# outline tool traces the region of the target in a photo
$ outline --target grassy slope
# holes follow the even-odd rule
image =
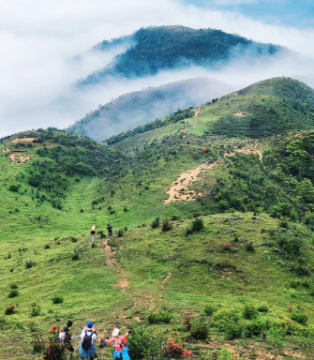
[[[69,316],[75,319],[74,332],[77,333],[87,319],[91,318],[97,322],[97,329],[109,329],[117,324],[129,326],[131,322],[122,317],[138,314],[144,318],[148,308],[157,309],[165,305],[175,312],[174,326],[179,327],[181,313],[186,310],[202,312],[206,303],[210,302],[218,306],[242,309],[244,303],[252,302],[257,305],[268,303],[271,312],[265,316],[273,321],[289,317],[288,308],[291,302],[309,315],[311,325],[314,320],[311,310],[313,286],[308,276],[299,277],[292,268],[297,264],[295,260],[285,260],[267,247],[258,247],[259,243],[268,240],[277,241],[269,231],[277,228],[280,221],[265,214],[258,215],[258,224],[252,224],[252,212],[237,214],[243,219],[236,221],[230,220],[230,214],[217,214],[204,217],[205,231],[188,239],[184,235],[192,214],[200,209],[205,215],[211,208],[199,202],[178,202],[164,206],[162,201],[166,199],[165,189],[181,172],[205,162],[210,156],[200,150],[204,145],[211,146],[215,157],[221,148],[252,147],[255,141],[247,140],[197,137],[189,135],[185,138],[178,135],[146,147],[123,166],[112,166],[111,176],[103,175],[96,177],[78,176],[81,182],[70,181],[61,210],[54,209],[48,201],[41,203],[31,199],[32,189],[24,180],[18,193],[9,192],[8,187],[22,174],[26,174],[38,156],[35,151],[45,146],[37,143],[34,148],[25,149],[31,158],[31,162],[19,165],[11,164],[7,153],[0,153],[0,194],[2,201],[0,221],[1,232],[0,251],[2,255],[0,270],[1,275],[0,294],[2,314],[9,304],[16,305],[17,313],[6,317],[7,322],[1,332],[1,343],[0,358],[6,358],[15,348],[21,359],[29,359],[30,352],[28,324],[32,301],[40,304],[42,311],[37,319],[42,329],[46,329],[58,316],[63,325]],[[116,230],[120,228],[129,227],[124,237],[112,239],[118,246],[116,255],[117,264],[107,265],[101,239],[97,237],[97,247],[92,249],[89,240],[90,225],[97,224],[97,230],[104,229],[109,221]],[[312,254],[312,232],[302,222],[289,224],[289,237],[297,236],[303,239],[302,252],[302,261],[309,269],[314,268],[314,260]],[[136,228],[143,223],[149,223],[157,216],[164,218],[178,214],[185,222],[175,222],[173,230],[167,233],[145,227]],[[224,164],[205,174],[205,184],[215,185],[221,177],[228,179],[228,173]],[[20,293],[17,298],[8,299],[11,283],[17,283]],[[227,240],[238,251],[235,255],[220,251]],[[265,140],[259,143],[259,150],[277,147],[276,142]],[[252,241],[256,249],[255,253],[247,253],[241,240]],[[64,296],[64,304],[53,305],[50,298],[59,294]],[[115,286],[124,277],[131,283],[127,289],[122,290]],[[301,285],[295,289],[289,286],[293,280],[309,282],[309,288]],[[160,285],[169,271],[172,275],[162,290]],[[25,261],[35,261],[37,265],[30,269],[25,269]],[[14,148],[8,138],[0,147],[0,151],[6,147]],[[92,207],[91,202],[103,196],[105,200]],[[307,339],[291,338],[294,343],[307,342]],[[107,209],[110,205],[117,213],[110,215]],[[72,261],[72,256],[77,251],[80,260]],[[78,242],[72,244],[70,236],[79,238]],[[54,147],[55,143],[46,141],[47,148]],[[55,243],[54,238],[62,238],[61,245]],[[207,109],[214,109],[224,105],[219,103]],[[235,232],[241,242],[234,243]],[[50,249],[43,249],[46,244],[50,244]]]

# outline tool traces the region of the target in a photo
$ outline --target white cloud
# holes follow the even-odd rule
[[[71,85],[78,79],[97,69],[102,67],[112,59],[115,53],[99,56],[83,56],[83,60],[79,62],[73,60],[74,55],[83,54],[95,44],[103,40],[128,34],[143,26],[179,24],[196,28],[207,27],[215,28],[232,33],[236,33],[258,41],[280,44],[314,57],[314,49],[311,45],[314,39],[314,30],[271,25],[252,20],[238,13],[197,8],[191,5],[184,5],[174,0],[114,0],[45,0],[0,0],[0,100],[0,136],[32,128],[51,126],[65,127],[84,116],[86,112],[127,91],[138,90],[143,86],[156,85],[163,81],[179,78],[177,74],[169,74],[162,80],[162,76],[155,80],[149,79],[126,84],[117,82],[112,88],[102,87],[88,93],[77,93]],[[289,72],[309,73],[309,69],[302,69],[292,64]]]

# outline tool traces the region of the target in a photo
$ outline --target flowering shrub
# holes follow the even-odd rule
[[[14,313],[14,305],[10,305],[6,308],[5,313],[5,315],[10,315]]]
[[[167,342],[165,347],[162,351],[164,356],[167,358],[173,358],[178,359],[182,357],[183,355],[190,356],[192,355],[192,352],[187,349],[183,348],[183,346],[175,342],[173,338],[170,338]]]
[[[229,242],[226,242],[224,246],[224,247],[227,251],[230,247],[231,246]]]
[[[194,316],[193,312],[185,312],[183,315],[183,325],[185,329],[190,330],[191,328],[191,321]]]
[[[207,148],[205,147],[203,147],[202,150],[202,152],[206,152]]]

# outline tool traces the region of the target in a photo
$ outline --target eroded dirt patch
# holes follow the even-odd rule
[[[221,163],[221,160],[218,160],[212,163],[206,163],[201,165],[194,169],[191,169],[183,173],[171,184],[170,189],[166,192],[169,196],[169,198],[163,202],[165,205],[173,202],[182,200],[187,201],[192,201],[204,195],[200,192],[198,192],[193,190],[189,190],[188,187],[196,181],[202,180],[203,179],[198,177],[201,172],[206,170],[210,170],[214,168]],[[262,163],[263,161],[263,157],[261,152],[255,148],[259,145],[256,141],[254,148],[246,149],[237,149],[232,152],[228,153],[224,153],[224,157],[230,157],[240,153],[248,155],[257,155]]]
[[[239,111],[234,114],[233,115],[237,117],[246,117],[246,115],[241,111]]]
[[[37,138],[16,138],[10,142],[13,142],[11,143],[17,144],[24,143],[33,142],[37,140]]]
[[[29,155],[17,152],[11,152],[9,156],[11,163],[16,164],[21,164],[26,163],[31,160],[30,159]]]
[[[162,282],[161,284],[161,288],[164,288],[168,281],[172,275],[171,271],[170,273],[169,271],[166,277]]]
[[[5,148],[0,152],[5,153],[12,151],[8,148]]]

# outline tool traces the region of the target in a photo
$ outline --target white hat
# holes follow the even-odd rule
[[[121,331],[117,328],[115,328],[112,332],[112,336],[114,337],[118,335],[120,332]]]

